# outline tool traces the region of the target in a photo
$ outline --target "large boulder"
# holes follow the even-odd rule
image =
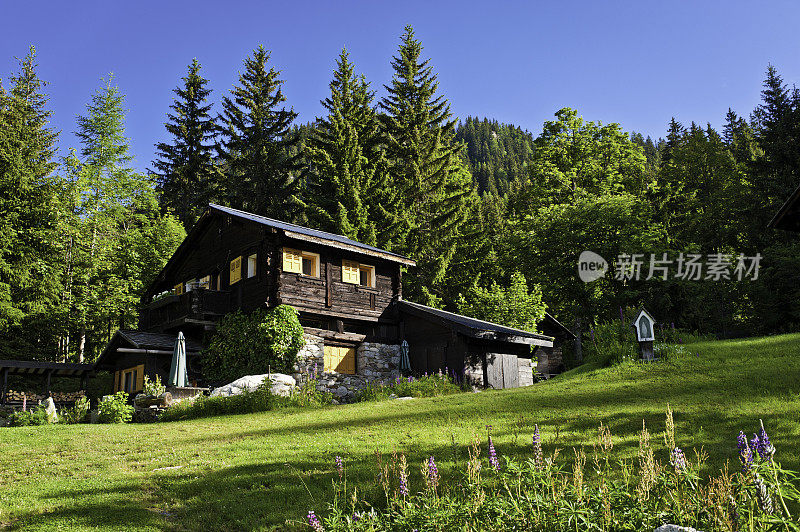
[[[222,396],[229,396],[242,394],[245,390],[253,392],[268,378],[270,379],[272,394],[280,396],[288,397],[296,386],[296,380],[291,375],[276,373],[271,374],[253,375],[245,376],[231,383],[214,389],[211,393],[211,397]]]

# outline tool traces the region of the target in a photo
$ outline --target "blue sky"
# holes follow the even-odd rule
[[[134,1],[130,2],[64,1],[17,2],[0,0],[0,78],[5,79],[16,67],[13,56],[24,56],[29,44],[36,44],[41,76],[48,81],[55,126],[62,131],[61,147],[75,146],[75,115],[83,112],[91,94],[111,71],[128,100],[127,134],[131,137],[136,168],[148,168],[154,154],[153,144],[165,138],[163,123],[176,86],[193,56],[200,60],[216,101],[235,83],[244,58],[260,43],[272,51],[272,64],[282,71],[288,101],[306,122],[323,113],[319,101],[326,96],[336,54],[346,45],[358,70],[364,73],[381,95],[391,75],[389,63],[405,25],[412,24],[439,76],[440,86],[458,117],[485,116],[522,126],[536,134],[558,108],[575,107],[585,119],[621,123],[625,129],[663,137],[669,117],[720,126],[728,106],[745,115],[757,104],[766,65],[772,62],[787,82],[800,82],[800,2],[634,2],[576,1],[540,2],[292,1],[272,2]]]

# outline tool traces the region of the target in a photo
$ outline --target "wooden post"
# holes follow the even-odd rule
[[[6,402],[7,384],[8,368],[3,368],[2,373],[2,393],[0,396],[0,404],[5,405]]]
[[[50,395],[51,382],[51,378],[52,370],[47,370],[44,375],[43,384],[42,395],[46,397]]]

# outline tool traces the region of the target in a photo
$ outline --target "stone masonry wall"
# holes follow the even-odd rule
[[[335,399],[339,402],[349,402],[353,400],[356,392],[370,382],[375,381],[388,381],[399,376],[400,345],[363,342],[356,348],[356,375],[350,375],[324,371],[324,342],[322,338],[309,334],[305,334],[305,346],[298,352],[294,376],[298,383],[306,381],[310,375],[317,375],[317,390],[333,392]]]

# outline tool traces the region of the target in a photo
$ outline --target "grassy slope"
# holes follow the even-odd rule
[[[675,412],[679,445],[688,448],[703,446],[710,456],[709,467],[718,468],[727,460],[736,460],[734,439],[740,428],[752,432],[763,417],[784,465],[798,470],[800,443],[800,334],[764,338],[688,345],[693,355],[672,364],[635,365],[599,370],[577,370],[546,383],[522,389],[434,398],[277,412],[152,425],[96,426],[64,426],[0,429],[0,527],[30,530],[54,529],[181,530],[261,529],[298,521],[311,507],[322,511],[330,497],[334,455],[345,457],[349,484],[358,483],[369,492],[374,484],[374,450],[405,452],[413,465],[432,453],[445,476],[455,467],[462,467],[468,441],[475,433],[485,438],[485,425],[491,423],[498,453],[527,457],[534,422],[543,430],[546,451],[593,443],[600,420],[611,427],[617,453],[634,457],[643,418],[659,444],[667,401]]]

